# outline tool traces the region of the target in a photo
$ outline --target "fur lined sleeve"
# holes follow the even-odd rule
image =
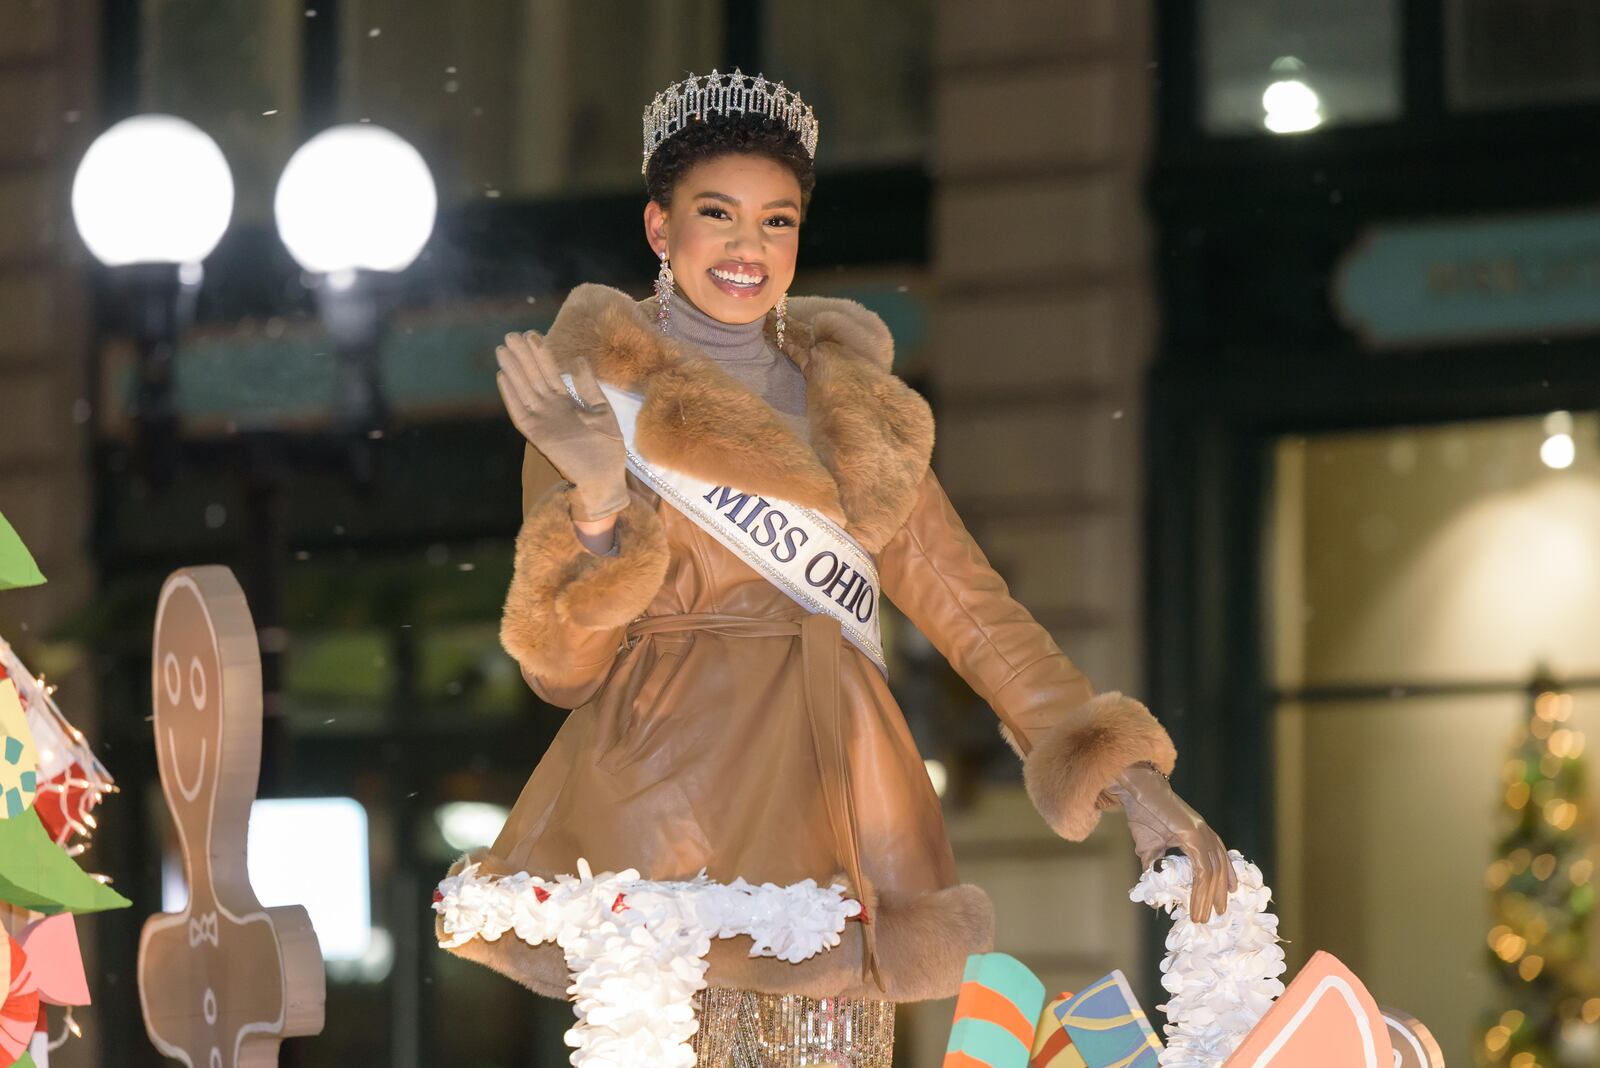
[[[609,669],[621,641],[623,628],[646,609],[664,579],[668,560],[667,542],[651,497],[633,488],[629,506],[617,517],[615,554],[597,555],[588,551],[577,539],[570,512],[567,484],[558,484],[528,510],[516,543],[513,577],[508,592],[500,630],[502,646],[519,662],[525,678],[542,698],[560,707],[575,707],[590,697]]]
[[[1058,648],[1050,636],[1014,598],[963,525],[931,471],[923,479],[910,517],[878,557],[883,590],[1000,717],[1003,735],[1024,760],[1024,779],[1033,802],[1055,831],[1067,839],[1080,840],[1094,830],[1101,810],[1116,804],[1107,791],[1116,775],[1130,764],[1148,760],[1170,773],[1176,754],[1166,731],[1141,703],[1116,693],[1096,695],[1089,681]]]

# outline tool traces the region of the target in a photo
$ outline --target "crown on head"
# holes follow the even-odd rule
[[[781,82],[771,83],[761,75],[747,76],[737,69],[731,74],[723,74],[714,69],[708,76],[692,75],[657,94],[643,112],[643,158],[641,173],[646,172],[651,155],[661,143],[687,126],[691,119],[701,119],[710,114],[755,114],[777,119],[794,132],[809,155],[814,159],[818,133],[818,124],[812,108]]]

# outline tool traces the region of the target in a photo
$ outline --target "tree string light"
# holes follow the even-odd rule
[[[1579,1032],[1600,1022],[1600,984],[1589,961],[1585,923],[1595,904],[1595,859],[1589,852],[1583,733],[1568,726],[1574,699],[1551,685],[1537,685],[1528,720],[1518,726],[1512,754],[1501,769],[1504,830],[1497,858],[1487,868],[1484,881],[1492,896],[1494,921],[1486,939],[1501,1006],[1485,1016],[1480,1034],[1480,1050],[1486,1062],[1517,1068],[1555,1068],[1575,1043]]]

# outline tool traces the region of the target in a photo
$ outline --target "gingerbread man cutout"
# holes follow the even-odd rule
[[[261,664],[255,628],[242,589],[227,567],[210,566],[178,570],[166,580],[158,604],[153,645],[154,728],[163,791],[178,831],[191,895],[182,913],[153,915],[142,928],[138,959],[138,987],[147,1032],[158,1050],[192,1068],[260,1068],[277,1065],[279,1045],[285,1037],[318,1034],[324,1023],[325,980],[320,949],[304,907],[262,908],[249,883],[246,863],[247,823],[258,783],[262,724]]]

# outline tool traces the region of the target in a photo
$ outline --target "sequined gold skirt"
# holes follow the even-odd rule
[[[832,1065],[841,1068],[891,1068],[894,1031],[894,1002],[851,998],[813,999],[797,995],[780,995],[713,987],[698,994],[699,1028],[693,1042],[699,1068],[795,1068]]]

